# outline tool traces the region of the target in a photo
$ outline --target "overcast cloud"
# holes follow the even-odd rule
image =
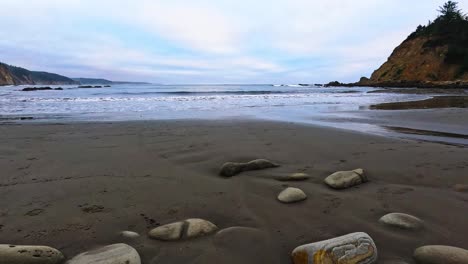
[[[436,10],[445,0],[329,0],[325,1],[305,0],[258,0],[254,1],[234,0],[167,0],[163,1],[137,0],[130,1],[114,0],[0,0],[0,61],[34,70],[45,70],[73,77],[100,77],[115,80],[130,80],[163,83],[314,83],[334,80],[354,81],[363,76],[368,76],[385,61],[395,46],[402,42],[419,24],[425,24],[437,15]],[[468,4],[460,3],[461,8],[468,11]]]

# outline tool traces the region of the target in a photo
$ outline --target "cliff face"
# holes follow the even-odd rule
[[[67,77],[52,73],[45,72],[31,71],[23,68],[12,66],[2,63],[0,63],[0,85],[27,85],[25,84],[33,85],[37,84],[46,85],[52,85],[56,84],[60,85],[69,84],[75,84],[75,81]]]
[[[433,47],[429,47],[428,43],[434,42],[434,38],[421,36],[404,41],[401,45],[396,48],[386,62],[378,69],[373,73],[370,79],[373,82],[409,81],[443,81],[468,80],[468,72],[462,72],[461,66],[457,63],[447,63],[446,58],[449,51],[449,44],[444,44]]]
[[[373,73],[370,79],[370,83],[395,82],[427,82],[468,81],[468,18],[457,8],[457,4],[453,2],[448,2],[440,11],[441,15],[426,26],[419,26],[401,45],[396,48],[386,62],[378,69]]]

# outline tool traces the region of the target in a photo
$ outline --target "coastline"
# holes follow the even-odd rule
[[[418,141],[380,137],[336,129],[279,122],[244,120],[175,120],[171,121],[142,121],[109,123],[15,124],[0,126],[0,165],[3,169],[0,188],[1,235],[5,243],[20,244],[45,244],[57,248],[69,257],[99,245],[124,242],[137,249],[144,263],[220,263],[286,263],[290,263],[290,251],[297,246],[357,231],[368,232],[375,240],[379,249],[379,261],[400,260],[410,261],[413,249],[424,244],[445,244],[467,248],[465,211],[468,207],[468,196],[452,189],[455,184],[467,184],[466,179],[468,148]],[[200,217],[214,222],[221,229],[237,226],[251,227],[251,231],[241,235],[239,240],[233,238],[220,241],[218,235],[188,241],[162,242],[149,239],[146,234],[152,227],[191,217]],[[334,171],[360,168],[366,169],[370,182],[345,191],[337,191],[327,188],[321,181]],[[217,176],[219,168],[226,161],[245,161],[264,157],[280,164],[279,168],[262,171],[247,172],[228,179]],[[388,212],[403,212],[418,216],[425,221],[425,229],[415,234],[382,226],[377,220]],[[285,205],[278,202],[275,196],[286,186],[300,187],[310,198],[298,204]],[[305,172],[312,177],[303,182],[278,182],[274,177],[295,172]],[[117,235],[124,230],[132,230],[141,234],[140,239],[128,240]]]

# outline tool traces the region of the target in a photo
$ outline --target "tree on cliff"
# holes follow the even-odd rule
[[[443,6],[439,7],[438,11],[442,14],[438,17],[441,19],[446,20],[461,20],[465,19],[465,15],[463,14],[461,10],[458,6],[458,2],[451,1],[447,1]]]

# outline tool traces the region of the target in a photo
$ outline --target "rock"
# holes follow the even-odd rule
[[[179,222],[168,224],[152,229],[149,233],[149,237],[155,239],[166,241],[178,240],[182,238],[182,233],[185,223],[186,222],[182,221],[180,222]]]
[[[418,248],[414,251],[413,257],[418,264],[468,264],[468,250],[463,249],[455,247],[438,245],[431,245],[429,246],[425,246]]]
[[[245,171],[256,170],[279,167],[280,166],[276,164],[264,159],[259,159],[244,163],[240,163],[228,162],[222,165],[219,175],[227,177],[231,177]]]
[[[292,203],[304,200],[308,197],[307,196],[301,189],[290,187],[288,187],[279,194],[277,198],[278,198],[278,200],[284,203]]]
[[[120,243],[106,246],[90,251],[82,253],[76,256],[67,262],[67,264],[130,264],[141,264],[141,260],[139,255],[137,251],[132,247],[126,244]]]
[[[56,249],[50,247],[44,246],[32,246],[12,245],[8,245],[4,244],[0,246],[0,263],[11,264],[58,264],[64,262],[64,257],[62,253]]]
[[[386,215],[385,215],[379,219],[379,222],[388,225],[404,229],[413,230],[417,230],[423,227],[423,221],[420,219],[414,216],[406,214],[400,213],[391,213]]]
[[[309,179],[310,177],[308,174],[304,173],[293,173],[288,175],[277,177],[276,179],[280,181],[301,181]]]
[[[186,222],[188,224],[186,232],[186,237],[189,238],[194,238],[206,235],[211,233],[217,230],[217,226],[212,223],[209,221],[201,219],[187,219]]]
[[[336,172],[327,177],[324,181],[325,183],[326,184],[332,188],[337,189],[343,189],[351,187],[368,181],[368,180],[364,173],[363,169],[355,169],[357,170],[349,171],[342,171]]]
[[[468,185],[462,184],[457,184],[453,186],[453,189],[457,192],[468,192]]]
[[[28,88],[24,88],[20,91],[40,91],[49,90],[53,90],[53,88],[49,87],[26,87]]]
[[[133,239],[138,238],[140,235],[138,233],[131,231],[122,231],[120,234],[121,236],[126,238]]]
[[[377,249],[374,242],[370,236],[366,233],[358,232],[327,240],[301,246],[293,250],[292,257],[294,264],[324,263],[331,264],[335,263],[352,264],[369,264],[376,263],[378,258]]]
[[[159,240],[168,241],[179,240],[185,238],[194,238],[206,235],[215,232],[218,227],[211,222],[206,220],[193,218],[195,219],[189,219],[182,221],[174,223],[164,225],[153,229],[149,232],[149,237],[155,239]]]

